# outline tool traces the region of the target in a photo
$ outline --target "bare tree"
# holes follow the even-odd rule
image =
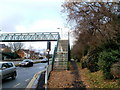
[[[105,39],[108,40],[113,38],[115,33],[116,33],[113,26],[115,22],[114,23],[115,15],[113,14],[117,14],[116,13],[119,8],[117,8],[118,3],[93,3],[83,2],[85,3],[81,2],[66,2],[63,4],[64,10],[64,11],[68,13],[68,20],[71,24],[72,22],[72,26],[74,25],[76,31],[77,29],[77,34],[79,37],[80,32],[84,31],[85,33],[85,31],[90,34],[89,35],[93,36],[93,35],[95,36],[96,34],[96,38],[102,39]],[[99,38],[99,36],[102,36],[102,38],[101,37]]]
[[[114,3],[108,2],[104,3],[96,2],[67,2],[67,1],[63,3],[63,12],[66,12],[68,17],[67,19],[69,24],[71,25],[72,29],[74,29],[75,33],[74,31],[76,40],[74,47],[73,52],[74,53],[79,56],[80,54],[81,53],[81,55],[84,55],[87,48],[87,50],[92,50],[97,47],[99,47],[102,43],[107,42],[109,42],[111,40],[115,40],[116,36],[117,33],[120,32],[120,27],[119,29],[120,24],[119,21],[118,16],[120,16],[119,9],[119,5],[120,3]],[[76,52],[80,52],[80,53],[76,53]]]
[[[15,42],[13,43],[9,42],[8,45],[11,49],[14,53],[15,52],[20,49],[23,49],[24,48],[24,44],[20,42]]]
[[[29,50],[32,51],[33,49],[33,47],[30,43],[29,48]]]
[[[30,57],[31,59],[34,55],[33,47],[30,43],[29,48],[30,53]]]

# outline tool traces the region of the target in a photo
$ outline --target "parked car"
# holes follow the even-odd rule
[[[45,63],[49,61],[47,60],[49,59],[45,58],[40,60],[42,62],[40,63]]]
[[[25,59],[20,63],[18,64],[21,66],[33,66],[33,60],[29,59]]]
[[[74,59],[71,59],[71,61],[74,61]]]
[[[13,78],[11,79],[15,79],[17,75],[16,68],[16,67],[13,62],[0,62],[0,79],[5,79],[11,77]]]
[[[43,59],[45,57],[39,57],[39,59]]]

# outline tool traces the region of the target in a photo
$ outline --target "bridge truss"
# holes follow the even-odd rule
[[[36,32],[34,33],[4,33],[0,34],[0,41],[3,42],[19,42],[34,41],[58,41],[60,38],[60,36],[58,32]]]

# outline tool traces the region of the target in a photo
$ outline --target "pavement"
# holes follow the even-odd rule
[[[50,75],[48,82],[48,88],[57,88],[57,89],[61,88],[59,89],[64,88],[62,89],[67,88],[71,88],[76,89],[77,88],[79,89],[77,90],[82,89],[86,90],[86,85],[84,85],[83,81],[81,79],[81,73],[80,73],[78,65],[77,66],[76,62],[72,61],[70,65],[69,66],[69,70],[63,70],[59,71],[53,70]]]
[[[40,89],[44,88],[45,82],[45,73],[42,73],[39,79],[39,80],[36,90],[40,90]]]

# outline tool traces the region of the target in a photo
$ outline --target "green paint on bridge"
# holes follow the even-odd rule
[[[33,33],[4,33],[0,34],[0,41],[3,42],[24,42],[29,41],[27,42],[32,41],[58,41],[60,38],[59,32],[37,32]]]

